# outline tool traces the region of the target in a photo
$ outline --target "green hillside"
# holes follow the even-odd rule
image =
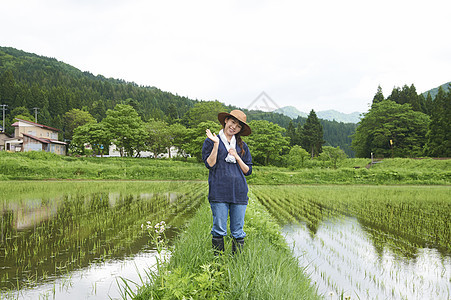
[[[279,108],[274,111],[275,112],[283,114],[293,119],[295,119],[299,116],[306,118],[307,118],[308,114],[304,112],[299,111],[298,109],[293,106],[284,106],[286,107]]]
[[[434,99],[438,93],[439,88],[441,87],[445,93],[446,92],[450,90],[450,89],[451,82],[450,82],[443,84],[440,86],[432,89],[421,94],[426,98],[429,92],[431,96],[433,100]]]
[[[319,118],[324,120],[341,122],[346,123],[358,123],[360,119],[360,114],[362,114],[358,112],[348,113],[350,114],[340,112],[335,110],[327,110],[323,111],[317,111],[316,113]],[[292,106],[284,106],[286,107],[279,108],[274,111],[275,112],[283,114],[293,119],[295,119],[300,116],[300,117],[307,118],[308,114],[300,111],[296,108]]]
[[[53,127],[62,128],[61,117],[64,113],[74,108],[86,108],[98,121],[106,117],[106,109],[112,109],[118,103],[126,103],[134,106],[143,119],[156,118],[161,119],[166,116],[176,118],[182,115],[193,106],[194,101],[187,98],[171,94],[154,87],[139,86],[132,82],[127,82],[119,79],[107,78],[100,75],[96,76],[88,72],[82,72],[76,68],[55,59],[36,55],[11,48],[0,47],[0,72],[1,88],[0,86],[2,104],[7,104],[10,111],[15,108],[21,106],[31,109],[35,107],[39,107],[39,122]]]

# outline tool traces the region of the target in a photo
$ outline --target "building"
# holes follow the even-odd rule
[[[10,136],[4,132],[0,132],[0,151],[6,150],[5,149],[5,141],[6,139],[10,139],[12,137]]]
[[[49,152],[62,155],[66,155],[66,143],[64,142],[58,141],[58,129],[26,120],[16,118],[17,122],[13,123],[12,126],[15,127],[14,137],[4,139],[4,150],[9,151],[17,152],[40,151]]]
[[[181,155],[181,154],[178,149],[172,146],[166,153],[162,153],[158,155],[157,154],[157,158],[170,158],[175,157]],[[120,151],[115,144],[111,144],[109,147],[109,153],[108,157],[120,157]],[[149,151],[140,151],[138,157],[145,158],[155,158],[155,156],[153,152]],[[125,152],[124,155],[126,154]]]

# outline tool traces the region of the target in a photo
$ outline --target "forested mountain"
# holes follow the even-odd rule
[[[135,83],[111,78],[106,78],[100,75],[96,76],[88,72],[83,72],[69,65],[55,59],[24,52],[13,48],[0,47],[0,97],[2,104],[7,104],[9,113],[17,107],[25,107],[31,110],[36,106],[39,110],[38,119],[40,123],[57,128],[63,128],[61,117],[64,113],[74,108],[82,109],[84,106],[98,121],[106,117],[106,111],[113,108],[117,103],[126,103],[132,105],[145,121],[151,118],[164,119],[171,119],[180,117],[193,106],[194,101],[190,99],[159,90],[159,88],[139,86]]]
[[[299,111],[296,107],[292,106],[284,106],[286,107],[282,107],[275,110],[273,111],[275,112],[283,114],[293,119],[295,119],[299,116],[307,118],[308,114],[304,112]]]
[[[434,100],[435,96],[436,97],[441,86],[444,92],[448,92],[449,90],[449,86],[451,83],[451,82],[449,82],[444,84],[443,84],[440,86],[432,89],[421,94],[426,98],[428,96],[428,92]]]
[[[0,47],[0,104],[7,104],[6,117],[6,131],[11,133],[12,129],[9,125],[13,122],[12,117],[19,115],[28,115],[30,119],[34,121],[34,108],[37,109],[38,122],[53,127],[63,129],[63,135],[68,130],[64,121],[64,114],[73,109],[80,109],[88,112],[98,121],[104,120],[108,109],[112,109],[118,104],[127,104],[133,106],[144,122],[152,119],[165,121],[170,124],[184,116],[198,101],[163,91],[155,87],[144,86],[118,79],[106,78],[100,75],[95,76],[88,72],[83,72],[76,68],[53,58],[45,57],[8,47]],[[350,147],[350,136],[355,130],[355,124],[346,124],[333,121],[320,120],[324,128],[324,135],[325,145],[338,146],[346,151],[347,155],[354,156]],[[272,113],[257,111],[246,111],[250,120],[266,120],[279,125],[284,128],[288,128],[291,118],[279,113]],[[294,120],[295,127],[305,123],[306,118],[299,117]],[[235,107],[226,106],[229,110]]]

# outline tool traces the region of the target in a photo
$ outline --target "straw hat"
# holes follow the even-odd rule
[[[251,134],[251,129],[247,123],[246,122],[246,114],[240,110],[233,110],[229,113],[225,112],[218,113],[218,119],[223,127],[225,123],[225,119],[228,117],[233,117],[237,119],[240,123],[242,126],[240,133],[241,136],[247,136]]]

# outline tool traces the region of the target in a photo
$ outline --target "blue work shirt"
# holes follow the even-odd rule
[[[243,141],[244,155],[240,157],[249,168],[248,174],[244,174],[238,163],[229,163],[225,161],[225,159],[229,153],[220,138],[216,163],[212,167],[208,164],[207,160],[213,148],[214,142],[208,138],[203,142],[202,153],[202,158],[206,166],[209,170],[209,175],[208,179],[209,187],[209,191],[208,198],[210,202],[224,202],[236,204],[248,204],[248,188],[245,176],[252,174],[252,158],[247,144]],[[236,144],[236,150],[239,155],[241,150],[237,142]]]

